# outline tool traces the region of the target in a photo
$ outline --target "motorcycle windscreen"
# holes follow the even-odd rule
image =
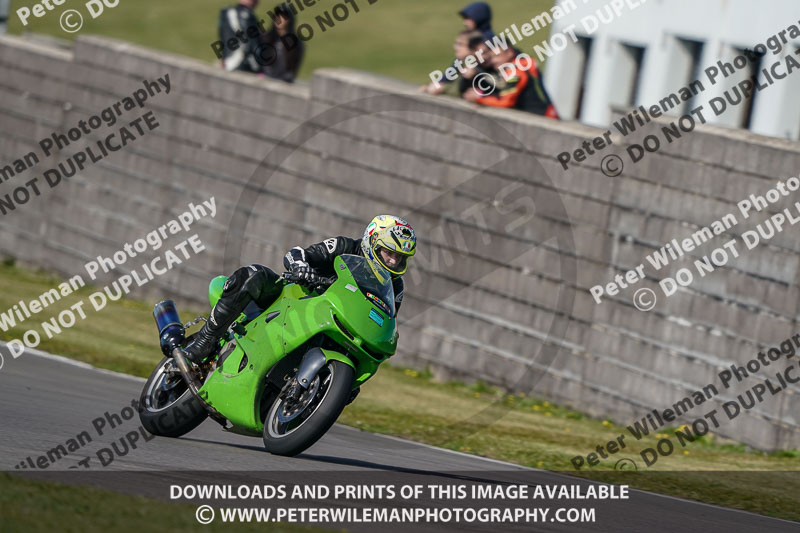
[[[364,257],[347,254],[339,256],[347,266],[361,291],[370,301],[383,311],[392,319],[395,314],[395,298],[393,286],[390,274],[385,269],[381,269],[376,273],[373,267]]]

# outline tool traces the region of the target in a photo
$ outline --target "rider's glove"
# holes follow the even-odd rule
[[[311,285],[317,284],[321,279],[314,269],[306,265],[299,265],[292,269],[292,274],[300,281],[306,284]]]

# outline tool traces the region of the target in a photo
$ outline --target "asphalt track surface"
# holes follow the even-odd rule
[[[143,380],[28,351],[16,360],[11,358],[5,345],[0,350],[5,359],[0,375],[0,463],[2,470],[75,484],[88,484],[169,501],[169,483],[223,483],[260,485],[294,480],[311,483],[407,483],[444,484],[464,481],[558,485],[592,483],[556,473],[535,470],[373,434],[338,425],[309,450],[295,458],[275,457],[263,451],[260,439],[227,433],[210,419],[181,439],[155,438],[147,442],[139,441],[135,449],[102,468],[96,452],[139,428],[138,415],[113,429],[107,426],[100,437],[91,422],[106,412],[118,414],[140,395]],[[347,525],[349,531],[609,531],[620,532],[757,531],[761,533],[798,530],[798,524],[744,512],[638,491],[630,491],[630,499],[595,502],[560,500],[549,507],[596,507],[595,523],[532,523],[516,525],[479,524]],[[90,433],[94,440],[43,470],[16,469],[28,457],[35,458],[84,430]],[[89,457],[91,469],[76,469],[79,461]],[[448,505],[429,501],[425,505]],[[526,502],[529,507],[543,504]]]

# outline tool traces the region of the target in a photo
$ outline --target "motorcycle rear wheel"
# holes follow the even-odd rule
[[[287,405],[285,399],[277,397],[269,409],[264,424],[263,439],[265,448],[272,454],[287,456],[295,456],[307,449],[323,436],[332,426],[343,410],[350,396],[354,379],[354,369],[341,361],[330,360],[322,369],[306,390],[307,397],[300,400],[301,407]]]
[[[201,403],[191,392],[175,366],[172,358],[166,356],[157,366],[145,384],[140,397],[139,411],[140,419],[144,428],[153,435],[168,437],[179,437],[193,430],[198,426],[208,417],[208,413]]]

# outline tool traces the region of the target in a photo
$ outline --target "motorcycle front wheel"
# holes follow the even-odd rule
[[[284,398],[277,397],[269,409],[264,422],[263,440],[265,448],[271,453],[284,456],[295,456],[311,446],[327,432],[342,412],[351,393],[354,379],[354,369],[341,361],[332,360],[327,362],[297,401],[289,402]]]

